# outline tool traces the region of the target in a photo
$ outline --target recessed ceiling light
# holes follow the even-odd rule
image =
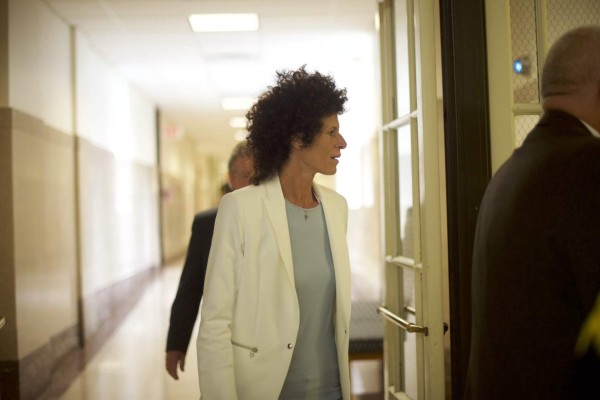
[[[259,26],[258,15],[254,13],[240,13],[238,14],[192,14],[188,17],[191,27],[194,32],[230,32],[253,31],[258,30]]]
[[[229,122],[230,127],[235,128],[245,128],[246,126],[246,118],[242,117],[234,117],[230,119]]]
[[[224,110],[248,110],[254,103],[256,99],[252,97],[229,97],[222,100],[221,105]]]

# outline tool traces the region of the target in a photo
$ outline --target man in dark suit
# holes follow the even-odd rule
[[[600,398],[600,375],[593,381],[584,382],[574,350],[583,322],[593,307],[600,285],[600,26],[587,26],[568,32],[555,43],[549,52],[543,69],[541,89],[544,114],[524,142],[495,174],[486,191],[480,207],[474,243],[472,274],[472,340],[465,398],[486,400],[505,399],[543,399]],[[582,398],[580,387],[586,386],[592,392]],[[588,366],[597,370],[597,361]]]
[[[185,357],[190,339],[198,313],[199,307],[203,292],[205,274],[213,233],[217,208],[213,208],[196,215],[192,227],[192,231],[185,263],[182,272],[176,296],[171,309],[171,316],[167,339],[166,356],[166,370],[174,379],[178,380],[178,365],[182,372],[185,366]],[[228,165],[229,184],[232,191],[248,185],[252,170],[252,164],[246,144],[244,142],[237,145],[232,152]]]

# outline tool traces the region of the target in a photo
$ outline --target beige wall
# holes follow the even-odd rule
[[[53,337],[72,328],[77,323],[74,189],[71,83],[70,85],[69,29],[39,1],[28,0],[18,1],[11,0],[3,2],[2,23],[7,34],[2,36],[0,48],[5,49],[0,55],[1,62],[8,68],[0,68],[0,81],[5,82],[3,101],[2,160],[10,162],[10,179],[2,181],[3,207],[7,220],[12,222],[12,231],[3,232],[2,240],[12,244],[12,249],[7,248],[2,265],[4,279],[1,286],[3,309],[8,308],[7,324],[2,333],[1,360],[18,359],[46,345]]]
[[[8,0],[0,0],[0,38],[4,38],[0,40],[0,107],[4,107],[8,106],[8,94],[9,90],[8,73]]]
[[[78,153],[79,163],[79,190],[81,258],[81,296],[84,313],[84,330],[86,338],[92,336],[102,329],[102,325],[113,316],[107,309],[112,300],[98,297],[104,290],[141,273],[146,269],[160,265],[158,233],[158,189],[156,168],[131,161],[115,158],[113,154],[83,139],[79,139]]]
[[[195,188],[194,203],[196,212],[216,206],[221,196],[221,185],[227,181],[227,164],[229,155],[225,156],[221,158],[217,155],[202,153],[197,151],[194,158],[195,162],[195,177],[196,181]]]
[[[106,62],[104,57],[94,51],[85,36],[75,33],[76,72],[76,95],[77,135],[122,159],[133,160],[145,165],[156,166],[156,125],[155,106],[152,101],[140,93],[120,75],[119,71]]]
[[[12,158],[12,141],[11,115],[8,109],[0,107],[0,186],[2,195],[0,197],[0,242],[0,315],[6,318],[8,322],[4,328],[0,330],[0,360],[17,359],[17,353],[16,320],[15,288],[14,249],[13,197]]]
[[[194,215],[198,212],[217,206],[219,197],[219,187],[225,178],[225,169],[218,167],[226,163],[227,159],[209,154],[205,154],[198,150],[197,144],[178,123],[176,119],[162,114],[159,121],[160,141],[160,172],[162,189],[161,198],[162,248],[164,261],[169,261],[184,255],[187,249]],[[174,135],[166,132],[179,131]]]
[[[48,127],[39,120],[15,112],[12,131],[13,177],[13,206],[15,266],[15,278],[18,342],[18,354],[22,356],[45,345],[48,340],[65,330],[77,324],[77,311],[74,190],[73,137]]]
[[[76,263],[75,238],[73,137],[49,127],[40,120],[4,107],[0,112],[0,157],[3,161],[2,198],[2,221],[9,221],[2,231],[2,272],[0,282],[0,314],[7,317],[8,323],[0,334],[0,360],[15,360],[42,347],[64,331],[71,330],[77,323]]]
[[[82,297],[86,297],[117,281],[125,279],[146,268],[159,265],[158,220],[158,187],[156,183],[156,171],[154,167],[142,165],[131,161],[117,159],[111,153],[92,144],[84,139],[79,139],[79,201],[80,207]]]
[[[160,265],[158,176],[156,157],[156,128],[154,104],[128,84],[101,56],[93,51],[82,36],[53,14],[44,2],[39,0],[0,0],[0,28],[9,34],[0,36],[0,102],[0,156],[2,196],[0,202],[0,215],[3,221],[0,242],[0,315],[7,317],[7,324],[0,334],[0,360],[28,360],[24,368],[50,370],[54,361],[76,344],[76,328],[80,323],[87,335],[93,335],[102,323],[113,316],[114,305],[128,298],[126,288],[148,278],[147,270]],[[79,300],[84,310],[82,322],[78,316]]]
[[[92,50],[84,36],[76,34],[76,107],[77,121],[76,132],[79,138],[78,162],[79,166],[79,199],[81,230],[81,285],[84,298],[114,283],[127,278],[146,268],[160,265],[158,233],[158,188],[157,184],[155,111],[152,103],[137,92],[99,55]]]
[[[44,3],[38,0],[9,0],[8,22],[9,26],[9,102],[12,107],[40,119],[49,126],[68,134],[72,134],[72,96],[69,27],[53,14]]]

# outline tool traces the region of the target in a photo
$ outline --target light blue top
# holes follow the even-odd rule
[[[300,311],[300,319],[299,330],[290,365],[279,399],[284,400],[338,400],[342,398],[335,339],[334,316],[336,291],[335,284],[335,274],[327,229],[321,204],[311,209],[303,209],[287,201],[286,208],[290,236],[294,270],[294,276]]]

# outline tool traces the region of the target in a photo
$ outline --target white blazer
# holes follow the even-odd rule
[[[277,400],[288,371],[299,327],[299,307],[295,286],[291,247],[284,199],[278,175],[257,186],[249,186],[226,195],[222,198],[219,206],[207,269],[197,346],[199,381],[202,400]],[[347,201],[335,191],[315,184],[313,188],[323,207],[334,265],[336,284],[335,331],[341,386],[344,400],[350,400],[350,386],[348,356],[350,311],[350,274],[348,250],[346,241],[347,213]]]

